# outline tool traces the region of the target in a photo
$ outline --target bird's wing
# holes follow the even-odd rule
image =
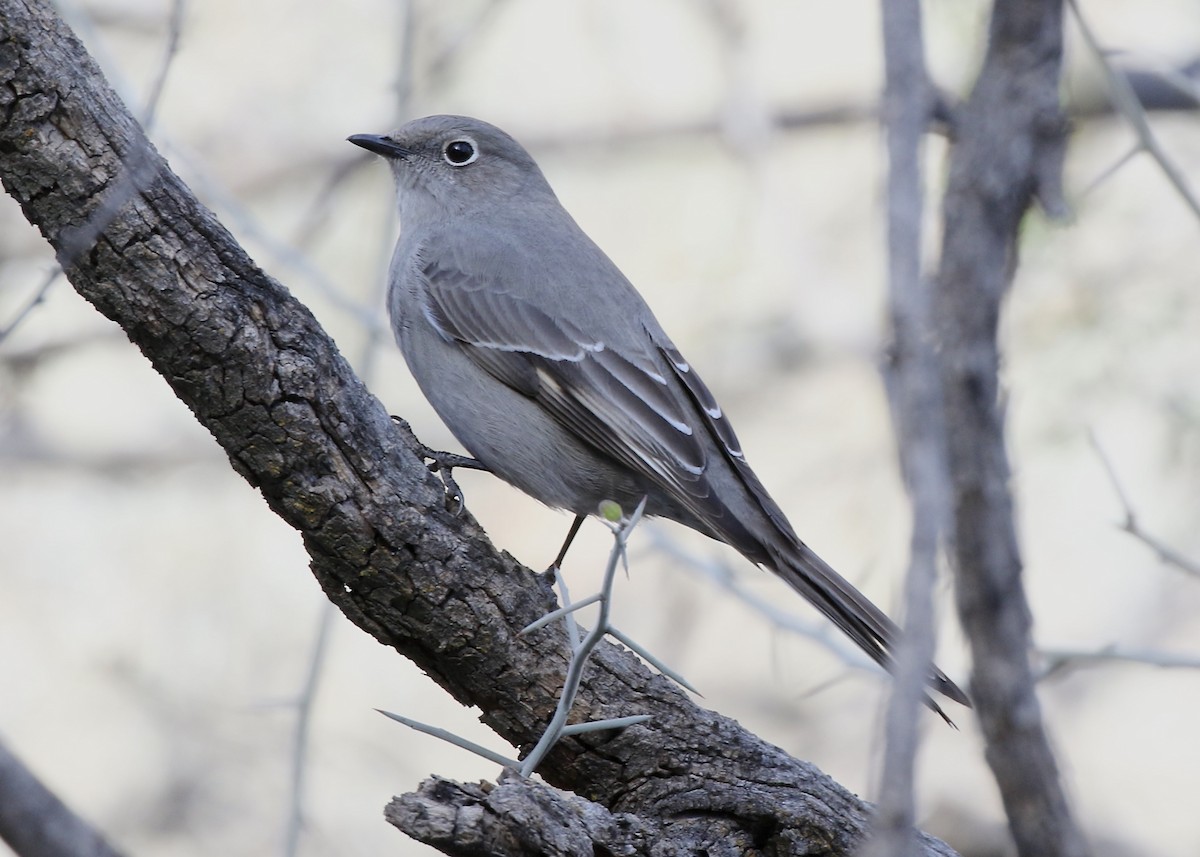
[[[702,505],[711,492],[704,476],[707,463],[706,446],[696,432],[703,431],[689,399],[648,334],[641,337],[644,345],[640,350],[625,343],[619,348],[564,318],[552,316],[535,302],[504,288],[486,275],[468,273],[447,262],[427,262],[423,268],[426,286],[425,318],[446,338],[457,342],[475,362],[505,384],[536,400],[561,424],[585,442],[652,481]]]
[[[747,493],[781,532],[798,541],[785,515],[768,493],[748,464],[732,426],[707,386],[674,345],[664,335],[654,336],[655,344],[665,359],[678,382],[692,402],[694,409],[700,416],[705,430],[713,437],[736,477],[741,481]]]
[[[500,381],[530,397],[577,437],[669,492],[714,534],[777,572],[882,665],[889,668],[898,628],[876,607],[802,543],[747,463],[731,426],[705,384],[660,330],[642,329],[639,336],[625,336],[619,349],[566,319],[553,316],[534,301],[505,289],[488,276],[468,273],[446,263],[426,263],[426,320]],[[773,525],[775,536],[749,533],[713,489],[709,476],[710,455],[719,455],[728,463],[750,499]],[[932,665],[930,683],[951,698],[969,705],[965,694]],[[934,702],[926,702],[945,717]]]

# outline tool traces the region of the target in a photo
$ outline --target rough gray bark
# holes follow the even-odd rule
[[[557,625],[523,637],[516,632],[554,605],[545,582],[493,547],[470,516],[447,513],[439,484],[350,369],[308,311],[256,266],[157,155],[81,46],[47,3],[36,0],[0,0],[0,178],[57,252],[75,289],[121,327],[228,454],[234,468],[260,490],[270,507],[300,532],[323,590],[350,620],[418,665],[463,704],[480,707],[482,721],[519,748],[531,745],[553,710],[566,663],[565,637]],[[646,826],[654,853],[848,854],[866,830],[868,807],[824,775],[691,701],[624,650],[605,644],[595,655],[575,710],[579,720],[648,713],[653,721],[618,733],[588,733],[562,741],[540,769],[546,780]],[[925,838],[923,853],[951,854],[941,842]],[[409,819],[403,829],[421,837],[423,828]]]
[[[393,799],[384,814],[396,827],[421,831],[421,840],[461,857],[508,857],[512,855],[562,855],[566,857],[593,857],[596,853],[629,856],[652,854],[649,848],[661,838],[661,831],[648,829],[639,817],[625,813],[613,813],[601,805],[506,771],[496,784],[460,784],[438,778],[427,780],[417,792]],[[742,831],[731,831],[722,844],[726,850],[739,847],[738,839],[747,839]],[[753,843],[744,840],[740,845],[753,852]]]
[[[1062,56],[1062,0],[998,0],[994,8],[985,63],[971,96],[953,121],[955,139],[943,212],[944,230],[941,266],[936,280],[934,310],[939,340],[952,489],[952,551],[956,566],[958,610],[974,657],[971,691],[987,747],[986,756],[998,783],[1019,854],[1070,857],[1087,853],[1070,813],[1041,717],[1031,670],[1031,620],[1023,588],[1005,445],[997,331],[1003,300],[1014,274],[1021,220],[1036,197],[1052,214],[1062,210],[1060,178],[1067,128],[1059,103],[1059,80]]]

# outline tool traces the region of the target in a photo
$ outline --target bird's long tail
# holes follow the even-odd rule
[[[803,543],[797,539],[783,550],[768,547],[768,554],[772,557],[771,568],[834,623],[878,663],[886,669],[892,670],[892,655],[900,636],[900,629],[876,606]],[[966,694],[935,665],[930,664],[927,680],[930,688],[967,707],[972,704]],[[950,722],[935,702],[927,697],[926,702],[935,712]]]

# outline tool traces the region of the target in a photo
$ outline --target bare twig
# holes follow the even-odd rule
[[[584,668],[592,652],[610,630],[608,619],[611,603],[611,592],[617,568],[626,562],[626,546],[629,535],[641,519],[647,501],[645,497],[628,518],[613,527],[614,543],[605,572],[599,612],[594,626],[577,646],[573,649],[567,672],[554,715],[539,740],[518,769],[523,776],[529,776],[535,771],[544,757],[562,736],[562,732],[575,701],[580,685]]]
[[[387,330],[377,309],[347,297],[343,288],[332,280],[297,246],[276,236],[260,223],[232,192],[185,152],[173,149],[172,162],[185,166],[192,182],[221,214],[234,225],[241,236],[262,246],[275,262],[303,278],[331,305],[351,318],[365,330]]]
[[[424,723],[393,712],[377,709],[381,714],[414,730],[431,736],[468,751],[478,756],[507,768],[517,769],[520,763],[516,760],[498,753],[443,728]]]
[[[63,272],[61,266],[55,266],[53,270],[48,274],[29,300],[13,317],[9,322],[0,329],[0,344],[4,341],[9,335],[19,327],[27,316],[36,308],[44,302],[51,288]]]
[[[662,552],[678,562],[685,571],[697,575],[735,597],[780,630],[813,640],[829,651],[848,667],[882,678],[887,675],[876,662],[865,655],[860,648],[852,644],[828,621],[805,621],[789,611],[781,608],[776,600],[760,596],[741,584],[743,576],[725,562],[688,550],[663,527],[651,522],[647,529],[653,550]]]
[[[164,91],[167,77],[179,48],[186,5],[185,0],[173,0],[168,21],[168,36],[163,58],[149,91],[141,119],[142,127],[148,135],[152,132],[161,98]]]
[[[572,647],[566,674],[554,714],[533,749],[520,763],[446,730],[386,711],[380,711],[386,716],[416,730],[440,739],[519,772],[522,777],[531,776],[549,751],[565,736],[622,728],[643,723],[650,719],[650,715],[636,715],[570,724],[566,722],[575,703],[581,683],[584,668],[596,647],[607,636],[614,636],[665,674],[691,690],[686,682],[614,628],[608,619],[616,570],[627,562],[626,545],[630,535],[641,519],[646,503],[645,498],[631,515],[611,525],[614,541],[606,567],[601,592],[576,602],[571,602],[563,579],[555,567],[564,606],[525,626],[521,633],[527,634],[563,618]],[[600,604],[599,614],[592,630],[580,640],[574,618],[575,611],[594,603]]]
[[[1038,653],[1044,661],[1043,667],[1038,677],[1039,681],[1058,675],[1075,667],[1122,662],[1138,664],[1167,669],[1200,669],[1200,656],[1178,654],[1153,650],[1128,649],[1114,644],[1095,650],[1069,649],[1040,649]]]
[[[1182,173],[1166,153],[1150,127],[1146,114],[1127,76],[1115,70],[1081,12],[1077,0],[1067,0],[1084,41],[1103,70],[1115,108],[1130,124],[1139,142],[1139,148],[1150,154],[1158,164],[1167,178],[1196,217],[1200,220],[1200,200],[1195,196]]]
[[[290,857],[298,853],[300,836],[304,825],[305,810],[304,806],[309,754],[309,744],[312,718],[323,669],[327,660],[330,632],[335,611],[332,604],[326,600],[322,604],[307,675],[296,702],[296,721],[293,735],[292,768],[283,854]]]
[[[1119,158],[1091,180],[1079,193],[1080,198],[1093,192],[1144,150],[1139,143],[1134,145]]]
[[[452,32],[443,37],[426,65],[426,73],[430,82],[435,84],[445,78],[453,69],[455,63],[478,37],[486,33],[487,28],[507,4],[506,0],[491,0],[476,7],[474,15]]]
[[[1122,486],[1114,466],[1093,431],[1089,430],[1088,438],[1097,455],[1122,508],[1124,517],[1119,526],[1124,531],[1154,551],[1161,561],[1189,575],[1200,578],[1200,564],[1142,529],[1132,504]]]

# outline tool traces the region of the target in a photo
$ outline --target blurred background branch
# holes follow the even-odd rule
[[[895,679],[885,720],[885,742],[873,839],[863,853],[876,857],[905,857],[916,852],[916,766],[919,738],[918,719],[934,654],[936,638],[933,597],[941,541],[947,525],[949,485],[941,395],[936,358],[930,282],[922,265],[924,210],[923,139],[933,120],[937,100],[927,70],[920,0],[881,3],[885,76],[882,116],[887,148],[887,229],[889,338],[882,367],[892,415],[899,467],[912,509],[909,557],[904,589],[903,637],[895,658]]]
[[[43,783],[4,743],[0,741],[0,821],[0,840],[7,844],[18,857],[118,857],[119,853],[110,846],[101,833],[77,815],[52,792]]]
[[[986,743],[986,757],[997,781],[1018,853],[1026,857],[1048,854],[1081,857],[1090,852],[1074,820],[1043,722],[1030,660],[1032,621],[1023,580],[1005,433],[1005,415],[998,334],[1003,305],[1018,265],[1020,225],[1035,200],[1051,215],[1065,212],[1061,180],[1067,128],[1059,97],[1063,45],[1061,0],[1018,2],[998,0],[993,9],[987,50],[980,76],[954,122],[955,138],[943,208],[944,236],[934,300],[945,409],[953,519],[951,544],[959,611],[972,653],[971,694]]]

